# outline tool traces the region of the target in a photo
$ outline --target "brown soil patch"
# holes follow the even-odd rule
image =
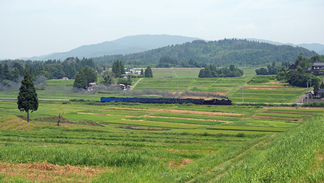
[[[322,162],[323,158],[323,156],[324,155],[320,154],[315,158],[319,161]]]
[[[174,168],[174,169],[178,169],[187,165],[192,162],[194,161],[190,159],[183,159],[179,161],[180,160],[174,159],[170,159],[168,163],[168,166]]]
[[[172,152],[184,152],[186,150],[180,149],[176,149],[170,148],[172,149],[166,149],[167,151]]]
[[[64,182],[68,181],[79,182],[91,182],[91,179],[95,177],[102,172],[111,171],[111,169],[104,169],[106,170],[96,168],[72,166],[68,164],[64,166],[50,164],[46,162],[41,163],[23,164],[0,163],[0,174],[3,174],[7,176],[20,176],[25,178],[29,180],[40,182]]]
[[[106,107],[106,109],[120,109],[127,110],[144,111],[161,112],[173,113],[177,113],[194,114],[208,115],[221,116],[240,116],[243,114],[235,113],[229,113],[215,112],[197,111],[183,110],[179,110],[161,109],[145,109],[131,108],[113,107]]]

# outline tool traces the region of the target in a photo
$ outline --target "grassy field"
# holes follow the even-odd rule
[[[217,106],[151,104],[106,103],[86,102],[41,102],[37,111],[31,113],[31,122],[27,123],[24,119],[26,114],[18,111],[15,101],[0,101],[0,181],[29,182],[37,181],[44,182],[179,182],[195,181],[216,180],[223,175],[235,170],[228,169],[237,161],[250,152],[257,153],[254,147],[260,143],[271,142],[281,134],[290,133],[302,127],[311,117],[323,115],[323,110],[317,109],[291,108],[265,108],[257,106]],[[56,126],[59,114],[63,115],[60,126]],[[218,169],[219,165],[227,167]],[[226,175],[223,180],[228,180]],[[213,172],[212,176],[207,172]]]
[[[242,85],[245,102],[258,103],[292,102],[305,92],[304,88],[286,86],[274,80],[274,76],[253,76],[252,68],[247,68],[244,77],[236,78],[197,78],[198,69],[153,69],[154,78],[143,78],[135,88],[135,92],[109,91],[94,93],[71,93],[74,80],[48,80],[46,90],[37,90],[39,99],[78,99],[71,101],[56,102],[40,100],[39,109],[30,114],[31,122],[27,123],[25,119],[26,114],[18,110],[15,100],[0,99],[0,182],[324,182],[322,157],[324,153],[322,131],[324,127],[323,122],[324,109],[320,108],[247,106],[242,105],[222,106],[215,106],[184,104],[99,103],[100,97],[107,96],[134,96],[134,92],[141,93],[142,89],[165,90],[171,95],[188,90],[203,93],[209,92],[226,95],[234,102],[242,102]],[[16,98],[19,91],[1,92],[1,98]],[[57,125],[58,115],[64,115],[59,127]],[[174,78],[164,78],[165,74]]]

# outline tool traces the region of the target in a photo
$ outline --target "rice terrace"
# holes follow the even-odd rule
[[[26,123],[26,115],[18,110],[16,99],[18,92],[1,91],[0,112],[0,182],[324,182],[323,158],[324,152],[324,107],[303,107],[293,103],[306,92],[305,88],[292,86],[277,82],[273,76],[256,76],[246,67],[244,77],[234,78],[197,78],[198,69],[171,69],[153,69],[154,78],[142,78],[131,91],[105,91],[93,93],[71,93],[73,80],[48,80],[46,90],[37,90],[39,101],[39,109],[30,114],[30,122]],[[213,95],[225,95],[233,101],[233,105],[197,105],[190,103],[179,104],[111,102],[100,102],[100,97],[132,97],[139,92],[147,92],[146,96],[155,97],[166,95],[183,98],[213,98]],[[168,74],[173,78],[163,78]],[[263,82],[254,82],[261,78]],[[140,79],[134,79],[134,83]]]

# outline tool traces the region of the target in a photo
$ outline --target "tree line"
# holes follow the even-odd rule
[[[10,81],[18,82],[26,72],[30,73],[30,78],[34,81],[42,76],[47,79],[60,79],[63,77],[73,78],[82,67],[88,66],[94,69],[96,66],[95,62],[91,59],[84,58],[81,60],[77,58],[71,57],[62,62],[58,60],[49,60],[44,62],[40,61],[33,61],[27,60],[29,61],[19,60],[5,60],[0,63],[0,83],[6,86],[10,85]]]
[[[282,62],[282,65],[280,66],[276,66],[276,64],[274,61],[270,66],[270,64],[265,68],[260,68],[255,70],[256,74],[259,75],[276,75],[281,71],[285,70],[286,69],[290,66],[290,63],[288,62]]]
[[[230,65],[229,69],[228,67],[218,68],[214,65],[209,65],[202,69],[200,71],[198,77],[201,78],[218,77],[238,77],[243,76],[244,73],[243,70],[242,70],[238,68],[233,65]]]

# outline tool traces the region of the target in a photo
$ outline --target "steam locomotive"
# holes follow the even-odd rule
[[[101,97],[101,102],[129,102],[148,103],[161,103],[172,104],[177,103],[182,104],[187,103],[191,103],[199,105],[232,105],[232,104],[231,100],[227,99],[220,99],[222,100],[216,99],[207,100],[203,99],[194,99],[188,98],[184,99],[176,98],[132,98],[112,97]]]

